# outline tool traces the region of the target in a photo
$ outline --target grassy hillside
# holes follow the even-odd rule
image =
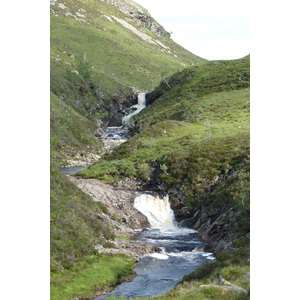
[[[87,150],[91,152],[98,152],[101,143],[95,139],[94,132],[96,127],[95,122],[82,116],[51,92],[51,167],[50,214],[51,218],[50,222],[51,272],[51,300],[73,299],[80,296],[93,297],[99,290],[109,288],[120,282],[126,276],[133,273],[134,260],[121,256],[104,256],[99,254],[94,250],[94,246],[100,244],[106,246],[110,240],[114,239],[114,235],[107,224],[103,223],[96,215],[100,213],[109,213],[104,205],[100,203],[96,203],[67,179],[59,170],[58,165],[64,162],[67,154],[78,151],[83,152]]]
[[[130,17],[116,7],[106,1],[73,1],[67,0],[63,2],[52,0],[51,11],[51,91],[82,114],[88,111],[93,114],[97,111],[97,116],[101,117],[103,100],[116,101],[112,96],[120,93],[128,96],[130,91],[129,86],[133,86],[139,90],[150,90],[159,83],[163,76],[170,75],[177,71],[181,70],[186,66],[202,63],[206,61],[192,54],[177,44],[170,37],[160,37],[138,24],[137,20]],[[88,74],[81,68],[84,61],[84,55],[88,64]],[[122,21],[133,27],[129,29],[120,23]],[[132,31],[137,29],[139,34],[143,34],[144,39]],[[126,1],[117,1],[124,4]]]
[[[50,142],[51,156],[52,160],[57,162],[58,164],[63,161],[68,153],[75,153],[79,151],[89,150],[89,152],[95,152],[99,151],[102,142],[95,140],[94,133],[97,127],[96,123],[94,120],[83,117],[72,108],[52,93],[50,95],[50,130],[51,128],[50,137]]]
[[[93,166],[82,172],[81,176],[97,178],[113,183],[127,176],[155,179],[167,189],[174,188],[178,189],[186,187],[185,195],[190,205],[196,200],[194,196],[218,180],[217,178],[226,174],[234,167],[235,169],[248,163],[249,145],[249,113],[250,109],[249,70],[249,57],[237,61],[209,62],[202,66],[196,66],[173,75],[168,81],[170,88],[163,81],[149,98],[158,97],[155,101],[139,114],[134,117],[133,132],[138,133],[112,153]],[[181,181],[187,182],[182,186]]]
[[[51,251],[51,299],[58,300],[74,298],[80,296],[93,296],[97,291],[119,283],[123,277],[133,273],[134,260],[121,256],[110,256],[108,257],[98,254],[94,246],[100,244],[105,246],[108,241],[114,239],[114,235],[108,226],[101,221],[96,215],[102,212],[108,213],[107,209],[103,204],[94,202],[91,198],[67,180],[68,179],[51,163],[51,187],[50,196],[51,212],[50,229],[51,239],[50,243]]]
[[[249,210],[250,166],[249,162],[250,148],[249,134],[250,124],[250,73],[249,66],[250,56],[239,60],[231,61],[210,62],[200,67],[194,67],[173,75],[169,80],[170,89],[163,81],[153,94],[159,97],[142,112],[134,117],[133,131],[138,133],[112,153],[106,156],[96,164],[81,172],[80,176],[87,178],[97,178],[112,183],[127,177],[137,177],[145,181],[152,181],[162,189],[179,197],[182,203],[191,209],[205,205],[210,215],[232,208]],[[243,226],[235,230],[242,232],[249,224],[248,220]]]

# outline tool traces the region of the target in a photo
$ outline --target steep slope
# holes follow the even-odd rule
[[[208,230],[204,230],[204,224],[209,216],[214,220],[224,213],[221,223],[225,226],[229,215],[231,219],[231,225],[242,235],[248,230],[249,222],[248,215],[238,214],[239,222],[232,222],[231,209],[249,210],[249,156],[250,72],[249,66],[250,56],[239,60],[210,62],[202,66],[190,68],[176,74],[168,79],[168,85],[164,82],[148,97],[154,102],[138,115],[134,116],[133,132],[139,132],[117,150],[86,170],[82,172],[80,176],[98,178],[112,183],[128,177],[137,177],[170,193],[178,203],[178,218],[181,213],[180,207],[185,206],[190,210],[202,208],[201,222],[196,217],[188,223],[202,230],[203,236],[210,238],[218,236],[215,246],[223,247],[224,241],[213,227]],[[226,236],[225,241],[230,244],[234,236]],[[206,214],[202,214],[204,206],[207,210]],[[242,221],[243,225],[237,226]]]
[[[57,163],[57,164],[64,163],[67,159],[80,154],[91,158],[91,161],[99,156],[96,156],[101,146],[101,142],[95,139],[94,133],[97,128],[96,122],[94,120],[83,117],[71,107],[52,93],[50,95],[50,139],[51,159]]]
[[[163,29],[150,15],[147,11],[132,1],[127,0],[109,1],[100,0],[90,1],[67,1],[51,0],[51,91],[83,115],[88,113],[100,118],[107,116],[106,122],[115,114],[122,115],[122,110],[137,100],[136,89],[144,91],[153,89],[160,81],[164,77],[182,69],[186,66],[202,63],[206,61],[192,54],[177,44],[170,38],[170,34]]]

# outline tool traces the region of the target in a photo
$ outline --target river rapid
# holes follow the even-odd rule
[[[138,192],[134,202],[134,207],[146,215],[151,227],[137,231],[139,241],[159,247],[161,253],[155,253],[143,255],[138,263],[136,263],[134,271],[136,275],[134,279],[130,282],[126,282],[120,285],[114,290],[107,294],[97,298],[95,300],[109,299],[111,297],[123,296],[127,299],[133,299],[137,297],[151,297],[164,294],[169,291],[186,275],[190,273],[207,261],[212,261],[215,259],[212,254],[203,251],[205,244],[199,240],[198,232],[192,229],[179,227],[175,220],[174,215],[169,202],[168,195],[161,197],[157,194],[153,193],[142,193]]]

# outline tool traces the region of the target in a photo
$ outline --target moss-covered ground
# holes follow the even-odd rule
[[[98,254],[93,254],[95,255],[86,256],[84,260],[77,264],[76,267],[69,270],[65,270],[63,273],[59,272],[51,272],[51,300],[73,299],[81,297],[94,297],[100,291],[108,291],[121,282],[129,275],[133,275],[134,261],[125,256],[119,255],[110,256]]]
[[[97,128],[96,122],[91,118],[87,118],[81,115],[68,105],[62,100],[52,93],[50,95],[50,138],[51,160],[59,165],[64,162],[67,154],[72,155],[79,151],[87,151],[97,153],[100,151],[101,146],[101,142],[95,139],[94,134]]]

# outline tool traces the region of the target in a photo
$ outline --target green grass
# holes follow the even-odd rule
[[[77,269],[67,270],[62,273],[58,272],[56,273],[51,273],[51,300],[65,300],[74,299],[77,297],[94,297],[96,293],[102,290],[109,290],[126,278],[126,276],[133,274],[134,262],[132,259],[121,255],[117,255],[111,256],[98,254],[86,257],[84,262],[79,266],[77,266]]]
[[[50,128],[51,130],[50,135],[51,159],[57,163],[61,163],[66,156],[66,154],[70,154],[86,150],[97,153],[101,146],[101,142],[96,140],[94,134],[97,128],[96,122],[91,119],[82,116],[60,99],[52,93],[50,95]]]
[[[126,177],[138,177],[145,180],[150,177],[163,185],[165,190],[176,189],[181,189],[189,205],[198,206],[206,188],[213,184],[217,177],[225,177],[233,167],[240,173],[236,178],[231,176],[228,191],[222,193],[228,198],[235,198],[238,202],[240,197],[246,197],[249,185],[249,145],[250,101],[249,79],[241,82],[236,74],[249,74],[249,57],[241,60],[206,64],[201,67],[194,67],[190,69],[191,73],[186,70],[175,75],[170,79],[171,89],[167,89],[156,101],[135,117],[135,126],[132,131],[138,134],[96,164],[85,170],[81,171],[79,175],[85,178],[97,178],[112,183]],[[222,87],[220,92],[209,89],[205,92],[203,88],[196,88],[203,85],[203,78],[209,82],[209,86]],[[244,177],[245,188],[236,190],[240,177]],[[164,84],[163,82],[152,94],[156,96]],[[150,172],[151,167],[156,169],[155,175]],[[222,78],[226,77],[226,85]],[[223,187],[225,183],[219,182]],[[194,91],[191,97],[190,91]]]
[[[175,74],[168,79],[169,88],[164,81],[147,97],[147,103],[152,105],[135,117],[135,131],[140,131],[147,126],[154,124],[167,119],[174,120],[185,121],[193,123],[197,123],[206,121],[209,125],[215,117],[223,123],[224,118],[232,123],[240,118],[234,114],[242,108],[245,109],[237,113],[249,113],[249,91],[245,90],[250,88],[250,56],[246,56],[245,58],[231,61],[222,61],[208,62],[199,66],[195,66],[184,70]],[[228,95],[226,93],[220,94],[222,92],[229,92],[231,91],[236,92]]]
[[[108,256],[98,254],[94,246],[100,244],[104,246],[108,245],[115,237],[108,225],[103,223],[96,215],[103,212],[109,214],[105,205],[100,202],[94,202],[91,197],[84,193],[69,181],[58,169],[52,162],[51,164],[50,216],[50,232],[51,238],[50,245],[51,253],[50,257],[51,277],[51,299],[54,300],[74,299],[76,297],[93,297],[100,289],[108,289],[119,283],[127,276],[133,273],[134,261],[127,257],[121,255],[117,256]]]
[[[113,15],[124,20],[124,15],[105,2],[95,1],[74,1],[66,0],[65,4],[74,15],[80,7],[84,9],[88,24],[57,12],[58,17],[51,13],[51,211],[51,299],[65,299],[94,296],[99,289],[110,287],[132,272],[133,262],[124,257],[107,257],[95,253],[94,246],[98,244],[107,245],[115,238],[110,228],[97,218],[97,213],[107,212],[106,207],[100,203],[94,203],[91,198],[78,189],[64,177],[56,167],[64,161],[66,153],[73,154],[88,147],[92,152],[97,153],[101,145],[94,139],[95,123],[92,118],[104,118],[109,113],[102,107],[105,102],[111,106],[119,101],[130,98],[131,85],[142,91],[154,90],[147,99],[149,106],[132,119],[131,133],[136,135],[97,163],[79,174],[85,178],[96,178],[112,183],[128,177],[139,178],[156,186],[167,192],[179,195],[180,201],[191,209],[201,207],[206,215],[217,216],[222,214],[227,216],[231,209],[240,212],[229,224],[228,230],[233,236],[233,252],[220,251],[216,262],[204,266],[189,276],[172,291],[160,299],[239,299],[237,294],[224,294],[213,288],[199,290],[199,284],[215,283],[219,272],[227,280],[249,290],[249,281],[244,275],[249,271],[249,242],[246,237],[249,232],[250,188],[250,144],[249,140],[250,104],[250,56],[239,60],[208,62],[191,54],[168,38],[158,38],[146,29],[141,30],[168,46],[178,57],[161,51],[159,47],[147,43],[116,22],[110,23],[103,14]],[[171,77],[166,78],[168,85],[161,78],[166,74]],[[128,20],[135,27],[135,22]]]
[[[210,186],[217,182],[214,198],[218,198],[217,193],[222,193],[227,201],[235,200],[237,205],[241,198],[246,199],[249,191],[249,151],[250,105],[249,77],[249,57],[240,60],[223,62],[210,62],[200,67],[194,67],[174,75],[169,80],[172,89],[166,88],[163,92],[164,82],[155,90],[150,98],[160,94],[156,101],[134,118],[135,126],[132,131],[137,134],[113,152],[94,165],[80,172],[79,176],[86,178],[96,178],[112,183],[126,177],[138,177],[144,180],[150,177],[167,190],[180,189],[188,205],[194,207],[200,204],[203,197],[207,197],[205,190]],[[234,176],[226,176],[233,168],[237,171]],[[216,90],[202,88],[202,86],[214,86]],[[244,187],[237,187],[242,180]],[[224,182],[217,179],[227,177]],[[240,80],[245,75],[246,80]],[[151,167],[155,172],[150,172]]]
[[[82,114],[87,111],[103,113],[102,103],[106,100],[113,102],[117,101],[114,95],[121,92],[128,96],[129,89],[128,85],[144,91],[151,90],[162,80],[162,73],[171,75],[175,72],[183,69],[185,65],[189,66],[203,63],[205,60],[194,55],[175,43],[172,39],[155,37],[153,33],[143,28],[136,28],[153,37],[161,42],[171,49],[172,54],[162,52],[160,47],[148,43],[124,27],[116,21],[110,23],[103,14],[115,16],[128,22],[137,27],[136,23],[130,20],[113,6],[99,1],[72,1],[68,0],[63,3],[69,8],[71,13],[75,14],[79,7],[85,10],[87,23],[62,15],[63,11],[53,7],[57,15],[51,14],[51,91]],[[91,78],[87,81],[82,80],[82,76],[74,74],[71,70],[78,70],[78,66],[83,59],[85,53],[90,66]],[[75,59],[71,59],[70,55],[75,55]],[[178,58],[174,57],[175,52]]]
[[[99,244],[103,244],[108,240],[114,239],[114,235],[109,227],[101,222],[97,215],[103,212],[107,214],[108,211],[105,205],[99,202],[94,202],[91,197],[84,193],[68,180],[52,162],[51,165],[51,176],[50,205],[50,229],[51,239],[50,243],[51,251],[51,270],[57,272],[63,269],[72,268],[75,264],[86,256],[93,254],[95,245]]]

